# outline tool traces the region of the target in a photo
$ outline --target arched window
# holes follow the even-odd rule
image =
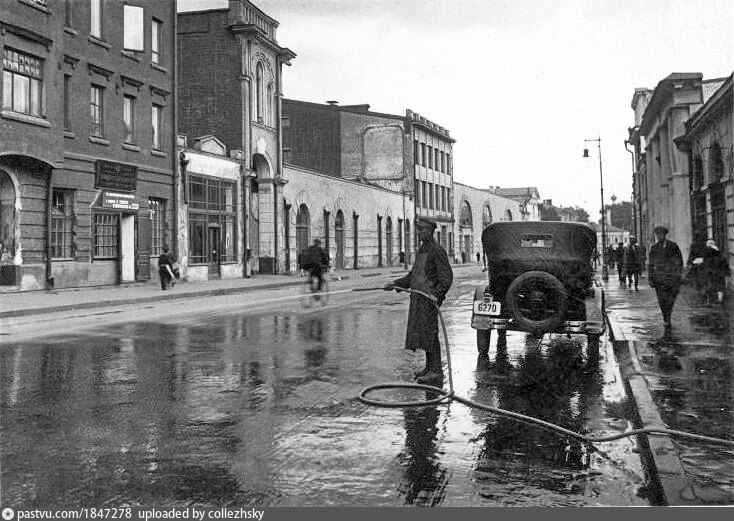
[[[15,254],[15,241],[16,213],[15,208],[16,192],[14,184],[9,175],[0,169],[0,261],[11,261]]]
[[[257,121],[261,123],[263,122],[263,66],[261,62],[258,62],[256,66],[256,113]]]
[[[472,216],[471,209],[467,201],[463,201],[460,212],[460,225],[470,227],[472,226]]]
[[[513,217],[511,212],[510,209],[508,209],[505,214],[507,222],[508,221],[513,221]]]
[[[298,210],[296,218],[296,247],[298,255],[308,249],[309,245],[310,215],[308,208],[305,204],[301,204]]]
[[[274,107],[273,100],[273,88],[272,84],[268,84],[267,89],[267,109],[266,124],[274,127],[274,120],[275,122],[273,108]]]
[[[717,182],[723,176],[724,172],[724,166],[722,152],[720,146],[716,141],[711,148],[710,157],[711,172],[710,181],[713,182]]]
[[[492,223],[492,217],[491,210],[488,204],[483,207],[482,222],[483,228],[487,227],[488,225]]]
[[[337,269],[344,269],[344,215],[342,210],[338,210],[335,219],[335,231],[336,253],[335,264]]]
[[[693,185],[693,189],[696,190],[700,189],[704,183],[703,162],[701,156],[697,153],[693,161],[693,170],[692,175]]]

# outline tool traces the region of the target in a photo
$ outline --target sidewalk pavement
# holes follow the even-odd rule
[[[672,316],[672,333],[664,338],[662,318],[654,291],[644,277],[640,280],[639,293],[620,284],[616,276],[611,275],[605,286],[606,309],[617,355],[639,413],[641,427],[659,426],[721,438],[734,439],[734,314],[731,294],[725,305],[704,306],[692,288],[683,286],[676,302]],[[650,459],[646,463],[661,485],[664,503],[672,505],[734,504],[734,450],[726,446],[703,443],[665,435],[649,435],[648,439]]]
[[[303,280],[297,273],[290,275],[258,275],[248,278],[203,281],[197,282],[177,281],[174,287],[162,292],[160,286],[151,282],[116,285],[7,293],[0,293],[0,318],[23,316],[78,309],[86,309],[185,298],[225,295],[258,290],[272,289],[300,284]],[[331,275],[330,281],[375,277],[379,285],[387,279],[407,272],[401,265],[392,267],[337,270]],[[481,268],[473,263],[451,265],[454,270],[473,269],[481,274]]]

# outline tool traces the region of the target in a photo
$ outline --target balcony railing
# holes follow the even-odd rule
[[[240,3],[240,18],[243,23],[253,25],[259,28],[266,34],[268,38],[274,41],[276,40],[276,26],[270,19],[262,14],[259,10],[254,7],[246,0],[242,0]]]

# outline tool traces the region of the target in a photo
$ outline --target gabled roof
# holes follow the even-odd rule
[[[539,192],[537,187],[513,187],[509,188],[495,188],[493,193],[506,197],[533,197],[539,198]]]
[[[710,94],[707,100],[701,108],[692,115],[686,123],[686,134],[680,139],[684,142],[690,141],[694,135],[698,134],[704,124],[712,118],[716,118],[720,110],[731,110],[734,79],[734,74],[728,77],[727,79],[710,82],[714,85],[718,85],[718,89]]]
[[[640,133],[646,136],[652,126],[655,119],[654,114],[658,113],[663,107],[665,102],[672,96],[676,88],[685,83],[692,83],[701,82],[703,77],[702,73],[673,73],[660,81],[654,90],[640,122]]]

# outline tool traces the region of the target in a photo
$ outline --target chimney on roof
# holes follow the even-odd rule
[[[329,100],[325,103],[331,106],[336,106],[338,105],[338,101],[334,100]]]

